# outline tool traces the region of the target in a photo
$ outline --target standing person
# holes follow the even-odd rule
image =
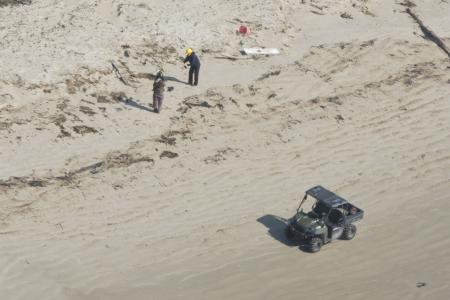
[[[154,80],[153,87],[153,105],[154,111],[155,113],[159,113],[161,109],[163,100],[164,98],[165,80],[162,71],[158,71]]]
[[[198,81],[200,66],[200,61],[196,54],[195,53],[191,48],[189,48],[184,52],[186,53],[186,57],[184,61],[184,63],[185,63],[189,62],[190,66],[189,73],[189,84],[197,86],[198,85]],[[193,82],[193,78],[194,76],[194,80]]]

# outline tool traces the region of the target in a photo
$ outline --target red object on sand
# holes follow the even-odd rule
[[[238,32],[242,34],[250,34],[250,28],[246,27],[248,26],[241,25],[239,28]]]

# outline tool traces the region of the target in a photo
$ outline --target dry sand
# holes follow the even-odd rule
[[[202,1],[35,0],[29,5],[0,7],[0,299],[26,299],[338,299],[450,299],[450,58],[432,42],[423,38],[419,26],[404,11],[408,5],[450,47],[450,2],[441,0],[413,1],[350,0]],[[308,254],[289,244],[282,235],[286,219],[292,215],[304,190],[318,183],[332,189],[367,212],[354,240],[332,242],[316,254]],[[162,114],[150,113],[151,82],[148,78],[159,66],[163,66],[174,90],[166,93]],[[179,59],[188,45],[195,49],[203,62],[199,87],[185,86],[187,73]],[[283,53],[277,57],[245,58],[238,53],[242,46],[278,47]],[[242,24],[249,24],[253,33],[247,37],[236,36],[235,30]],[[111,61],[119,68],[127,86],[113,73]],[[237,57],[236,61],[219,58],[225,56]],[[129,97],[128,104],[119,100]]]

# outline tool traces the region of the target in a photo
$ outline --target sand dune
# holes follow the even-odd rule
[[[319,299],[447,299],[450,294],[450,238],[449,229],[450,155],[450,58],[431,41],[424,39],[418,26],[404,11],[409,6],[450,47],[450,5],[444,1],[264,1],[134,1],[130,0],[64,1],[44,0],[25,5],[0,6],[0,130],[1,134],[0,203],[0,297],[6,299],[297,299],[305,297]],[[304,190],[319,183],[329,188],[366,210],[355,240],[334,242],[315,254],[307,254],[284,238],[285,221],[292,215]],[[151,77],[162,66],[174,91],[167,92],[161,115],[151,113]],[[187,46],[193,46],[203,60],[199,87],[186,86],[187,72],[179,60]],[[256,58],[240,56],[239,49],[244,46],[279,47],[282,55]],[[242,22],[253,29],[249,37],[236,36],[235,31]],[[124,78],[120,82],[112,63]]]

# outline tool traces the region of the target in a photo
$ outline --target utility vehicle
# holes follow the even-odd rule
[[[299,241],[301,249],[310,252],[319,252],[323,244],[329,243],[337,239],[352,240],[356,234],[357,229],[353,223],[362,219],[364,215],[364,211],[350,203],[341,197],[321,186],[316,186],[307,190],[300,204],[295,215],[289,219],[285,232],[287,239]],[[315,201],[311,211],[305,213],[301,207],[309,196],[313,197]]]

